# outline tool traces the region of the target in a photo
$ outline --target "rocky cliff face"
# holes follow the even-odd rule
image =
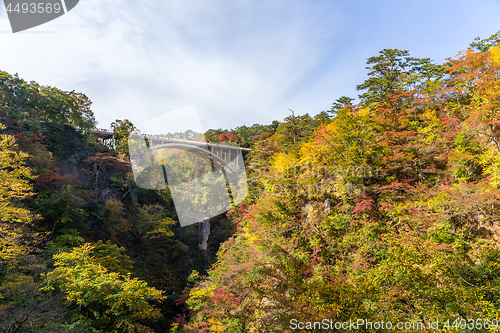
[[[207,244],[208,238],[210,234],[210,218],[206,218],[203,222],[198,225],[198,234],[200,238],[201,241],[199,246],[201,250],[206,252],[207,248]]]

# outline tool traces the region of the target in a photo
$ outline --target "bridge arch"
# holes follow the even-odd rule
[[[227,171],[230,173],[237,173],[238,164],[235,168],[223,159],[210,150],[210,146],[208,144],[203,146],[194,145],[190,145],[185,143],[180,143],[176,142],[174,143],[170,143],[154,145],[149,147],[147,151],[151,151],[163,148],[169,148],[182,150],[190,152],[210,162],[213,162],[214,166],[221,170]]]

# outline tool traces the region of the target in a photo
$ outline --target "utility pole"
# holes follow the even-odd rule
[[[293,137],[293,141],[295,147],[297,136],[297,130],[295,121],[294,112],[291,108],[288,108],[288,110],[292,113],[292,117]]]

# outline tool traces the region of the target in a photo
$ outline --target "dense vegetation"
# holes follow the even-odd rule
[[[111,124],[115,134],[112,150],[91,133],[96,124],[87,96],[25,81],[16,76],[0,71],[0,282],[0,327],[6,332],[291,332],[290,319],[312,322],[327,319],[339,322],[359,319],[425,323],[459,319],[500,319],[500,229],[500,32],[486,40],[476,39],[470,48],[440,66],[427,59],[410,57],[408,50],[386,49],[368,60],[369,78],[359,86],[361,103],[344,96],[337,99],[330,110],[314,116],[292,114],[281,122],[207,131],[204,138],[211,142],[232,142],[252,149],[246,157],[250,194],[236,209],[212,219],[208,250],[201,251],[199,226],[180,227],[169,190],[142,190],[134,182],[127,153],[127,136],[136,130],[129,120],[117,120]],[[180,138],[194,133],[174,133]]]
[[[194,270],[203,274],[214,261],[218,246],[236,231],[225,215],[211,219],[212,229],[206,252],[199,249],[200,236],[196,225],[182,228],[176,222],[176,212],[169,192],[139,189],[134,182],[127,154],[127,137],[135,128],[128,120],[118,120],[111,125],[115,132],[114,151],[108,148],[92,134],[95,123],[90,101],[85,95],[24,81],[16,75],[0,72],[0,206],[0,327],[6,332],[142,332],[167,330],[174,318],[187,311],[176,303],[190,283],[186,280]]]
[[[487,40],[475,40],[470,49],[441,65],[433,64],[430,60],[411,57],[407,51],[387,49],[368,60],[369,78],[359,85],[361,104],[352,105],[353,98],[340,97],[329,112],[334,115],[301,140],[296,141],[292,134],[305,129],[304,125],[282,131],[290,122],[281,123],[275,134],[263,137],[253,144],[249,164],[258,166],[260,171],[254,174],[262,185],[242,206],[230,212],[239,232],[222,246],[208,277],[202,278],[190,292],[187,304],[192,312],[191,322],[178,327],[201,332],[292,332],[291,320],[321,323],[323,319],[346,322],[364,319],[373,322],[421,322],[428,328],[429,322],[452,323],[457,319],[500,319],[500,250],[498,245],[500,216],[500,49],[498,33]],[[322,331],[306,326],[303,331]],[[460,331],[456,324],[449,331]]]

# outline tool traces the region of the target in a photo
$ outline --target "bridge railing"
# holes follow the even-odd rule
[[[170,138],[160,135],[144,134],[140,134],[140,136],[145,138],[149,140],[160,140],[166,142],[170,142],[187,143],[195,145],[203,146],[207,146],[219,148],[232,148],[241,150],[246,151],[250,151],[250,149],[241,147],[235,145],[229,144],[211,143],[200,141],[189,140]],[[93,133],[98,134],[113,134],[114,132],[113,130],[100,128],[94,128]]]

